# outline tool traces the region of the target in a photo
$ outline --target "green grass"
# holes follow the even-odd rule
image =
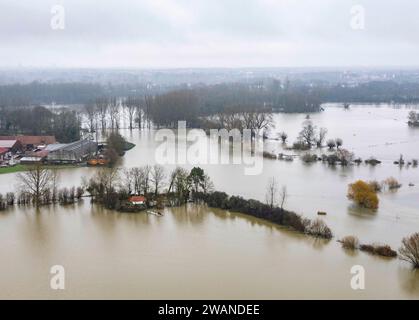
[[[4,167],[0,168],[0,174],[14,173],[15,172],[25,171],[27,170],[27,166],[19,164],[18,165],[9,167]]]
[[[0,174],[5,174],[18,172],[27,171],[32,166],[28,165],[24,165],[18,164],[18,165],[10,167],[0,168]],[[43,166],[43,168],[48,169],[63,169],[80,167],[77,165],[67,164],[65,165],[49,165]]]

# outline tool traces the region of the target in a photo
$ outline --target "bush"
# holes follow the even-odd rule
[[[368,182],[369,186],[376,192],[381,192],[383,187],[381,183],[375,180],[373,181]]]
[[[342,238],[340,242],[342,243],[342,247],[346,249],[353,250],[357,249],[359,245],[359,241],[357,237],[353,236],[347,236],[343,238]]]
[[[416,233],[412,235],[403,239],[402,242],[402,246],[399,250],[400,256],[401,259],[411,263],[414,268],[419,268],[419,233]]]
[[[302,157],[302,161],[306,163],[309,163],[316,162],[318,158],[317,157],[315,154],[305,153]]]
[[[378,164],[381,164],[381,161],[378,160],[372,157],[366,160],[365,161],[366,164],[372,165],[374,166]]]
[[[303,142],[299,141],[293,143],[292,149],[297,150],[301,150],[303,151],[311,149],[311,146]]]
[[[388,245],[378,245],[376,246],[375,247],[375,253],[378,255],[388,257],[397,257],[397,252],[394,250]]]
[[[277,156],[275,154],[265,151],[263,152],[263,156],[264,158],[273,159],[277,159]]]
[[[361,180],[354,183],[349,185],[348,192],[348,198],[354,201],[362,207],[370,209],[377,209],[379,204],[379,200],[376,191],[367,183]]]
[[[386,257],[395,257],[397,256],[397,252],[393,250],[390,246],[386,245],[381,245],[375,244],[371,245],[367,244],[364,244],[360,245],[360,250],[363,251],[368,252],[375,255],[378,255]]]
[[[389,178],[387,178],[384,183],[388,186],[389,190],[392,190],[400,188],[402,186],[395,178],[391,177]]]
[[[315,220],[311,222],[308,228],[308,230],[306,230],[307,233],[314,236],[323,238],[330,239],[334,236],[331,230],[322,219],[315,219]]]

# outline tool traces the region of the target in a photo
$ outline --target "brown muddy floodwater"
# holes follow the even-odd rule
[[[392,163],[402,153],[406,159],[419,158],[419,129],[408,128],[405,120],[409,109],[371,106],[355,107],[348,111],[329,105],[324,112],[310,116],[316,126],[329,128],[329,137],[342,137],[345,147],[364,159],[372,155],[384,161],[373,169],[367,165],[331,168],[321,163],[305,165],[298,159],[291,163],[264,159],[262,173],[255,176],[244,176],[243,165],[203,165],[218,190],[264,201],[266,185],[270,177],[275,176],[280,184],[286,185],[289,195],[285,207],[314,219],[318,210],[329,213],[322,218],[334,231],[335,239],[328,242],[285,230],[272,224],[243,215],[194,205],[183,208],[166,209],[164,218],[143,214],[124,214],[108,211],[91,205],[88,200],[69,207],[52,206],[43,208],[38,212],[31,208],[16,207],[0,214],[0,298],[63,298],[194,299],[205,298],[224,299],[339,298],[372,298],[419,299],[419,273],[411,270],[408,264],[397,259],[388,260],[360,252],[352,253],[344,251],[335,240],[347,235],[357,235],[362,243],[385,242],[397,250],[403,237],[419,231],[419,168],[400,168]],[[380,208],[375,212],[361,210],[351,204],[346,197],[347,185],[357,179],[382,180],[390,176],[397,178],[404,185],[396,192],[380,193]],[[135,131],[122,132],[136,147],[125,155],[120,167],[131,167],[155,163],[155,151],[158,144],[154,139],[154,131]],[[285,130],[294,141],[305,115],[280,115],[275,116],[276,128],[270,135]],[[97,169],[91,168],[61,169],[61,186],[79,185],[83,177],[90,177]],[[57,264],[64,265],[66,273],[66,290],[57,292],[50,289],[50,267]],[[366,270],[366,290],[354,292],[350,285],[351,275],[350,270],[353,265],[362,265]],[[15,174],[0,175],[0,192],[13,191],[17,183]],[[283,149],[278,141],[268,141],[265,150],[279,152]],[[175,165],[167,165],[168,171]]]

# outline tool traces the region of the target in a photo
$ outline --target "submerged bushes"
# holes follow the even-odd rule
[[[203,200],[208,206],[242,213],[270,221],[274,223],[292,228],[293,230],[328,239],[333,237],[332,231],[330,229],[321,219],[312,220],[302,218],[299,214],[276,207],[271,208],[270,206],[254,199],[247,200],[239,196],[228,196],[225,192],[217,192],[207,193],[209,194],[199,194],[200,200]]]
[[[347,236],[343,238],[339,241],[342,243],[342,247],[346,249],[353,250],[354,250],[358,249],[359,243],[359,241],[357,237],[353,236]]]
[[[327,238],[325,239],[330,239],[334,236],[331,230],[322,219],[316,219],[310,223],[306,229],[306,233],[318,237]]]
[[[392,258],[397,257],[397,252],[390,247],[389,245],[371,244],[361,244],[360,246],[360,250],[363,251],[376,255],[378,255],[386,257],[390,257]]]

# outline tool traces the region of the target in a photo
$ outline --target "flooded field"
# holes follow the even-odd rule
[[[386,260],[360,252],[355,254],[346,253],[335,240],[346,235],[357,235],[362,243],[379,242],[398,248],[403,237],[419,231],[419,168],[402,167],[392,164],[402,153],[406,160],[419,159],[419,129],[409,128],[406,123],[408,108],[364,106],[351,107],[350,111],[330,104],[323,113],[310,115],[315,126],[328,128],[328,138],[342,138],[347,149],[364,159],[374,156],[384,162],[376,167],[367,166],[331,167],[323,163],[304,164],[300,159],[290,162],[264,159],[262,173],[254,176],[244,176],[243,165],[201,165],[213,180],[216,189],[232,194],[264,201],[267,182],[273,175],[289,192],[285,207],[309,217],[317,217],[317,211],[326,211],[328,216],[322,217],[335,233],[335,239],[325,242],[291,232],[247,216],[203,207],[192,206],[167,210],[162,218],[141,214],[123,214],[102,210],[90,204],[88,200],[74,206],[42,208],[38,214],[33,209],[15,208],[0,215],[1,264],[0,265],[0,298],[267,298],[419,298],[419,274],[410,270],[410,265],[399,260]],[[386,191],[380,194],[380,208],[375,212],[359,209],[346,198],[348,184],[358,179],[381,181],[389,177],[395,177],[404,185],[396,192]],[[132,167],[155,163],[155,153],[159,143],[154,140],[155,131],[122,130],[122,134],[137,146],[123,157],[120,167]],[[305,118],[304,114],[278,114],[274,116],[276,127],[269,136],[281,131],[287,132],[291,143],[295,140]],[[49,267],[61,263],[66,269],[68,287],[62,292],[52,292],[49,288]],[[83,178],[91,176],[97,168],[61,169],[61,186],[78,186]],[[358,263],[366,268],[366,291],[355,291],[350,288],[350,268]],[[0,193],[16,190],[16,174],[0,174]],[[279,141],[269,140],[265,145],[265,151],[286,152]],[[168,172],[175,165],[166,165]]]

